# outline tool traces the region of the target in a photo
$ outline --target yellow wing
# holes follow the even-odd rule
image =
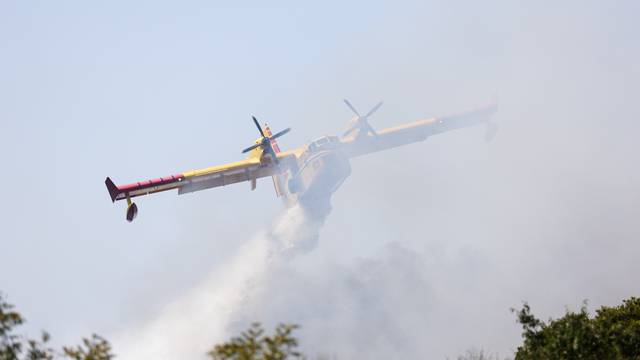
[[[271,161],[265,161],[255,157],[240,161],[186,172],[130,184],[117,186],[108,177],[105,182],[112,201],[121,200],[168,190],[178,189],[178,194],[183,194],[245,181],[253,181],[252,188],[257,179],[282,173],[295,164],[297,154],[292,151],[277,154],[278,164]]]
[[[258,178],[262,178],[279,174],[287,170],[295,159],[292,153],[287,152],[278,154],[278,164],[270,163],[266,164],[261,162],[260,159],[253,158],[228,164],[190,171],[183,173],[185,180],[185,184],[179,188],[178,193],[181,194],[193,192],[215,187],[224,186],[240,182],[249,181],[255,182]]]
[[[355,157],[400,146],[425,140],[429,136],[452,130],[473,126],[485,123],[489,123],[490,117],[496,110],[496,106],[490,106],[468,112],[450,116],[420,120],[402,125],[377,131],[376,134],[361,134],[348,137],[341,140],[344,145],[344,153],[351,157]]]

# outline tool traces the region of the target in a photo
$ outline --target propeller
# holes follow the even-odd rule
[[[259,142],[243,150],[242,153],[246,153],[257,148],[261,147],[264,149],[271,149],[271,141],[280,137],[288,133],[292,128],[287,128],[269,137],[265,136],[264,132],[255,116],[252,116],[253,121],[260,133],[261,137]],[[274,150],[269,150],[272,151]]]
[[[359,113],[351,103],[347,99],[343,99],[344,103],[354,112],[357,117],[354,124],[348,129],[344,132],[342,136],[346,136],[354,130],[357,129],[364,130],[371,133],[375,136],[377,136],[376,132],[371,126],[368,121],[368,117],[374,113],[382,106],[383,102],[381,101],[372,108],[366,115],[362,116]]]

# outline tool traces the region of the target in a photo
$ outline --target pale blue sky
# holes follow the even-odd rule
[[[30,331],[46,327],[58,340],[68,342],[95,331],[107,334],[154,314],[154,310],[197,282],[213,267],[271,221],[280,210],[269,181],[262,181],[253,193],[246,184],[184,196],[168,193],[139,200],[140,216],[132,225],[124,222],[124,205],[110,203],[103,181],[108,174],[119,184],[241,159],[240,151],[257,137],[250,115],[271,123],[274,129],[294,128],[280,143],[287,149],[323,134],[339,132],[352,114],[340,101],[347,96],[362,112],[382,98],[386,103],[371,120],[374,127],[388,126],[428,116],[462,111],[499,97],[501,131],[493,144],[484,144],[480,128],[445,136],[353,163],[353,175],[334,198],[335,211],[328,220],[317,254],[307,260],[322,269],[328,259],[349,264],[353,258],[377,254],[388,241],[398,241],[421,252],[451,251],[466,260],[450,281],[477,274],[477,282],[505,297],[487,300],[497,333],[509,331],[515,336],[481,338],[469,335],[468,344],[506,349],[519,334],[507,309],[525,299],[541,302],[539,307],[552,314],[587,297],[597,303],[614,302],[640,289],[623,275],[640,269],[623,257],[638,251],[638,174],[638,97],[640,90],[639,4],[633,1],[497,2],[460,1],[279,3],[269,7],[260,2],[160,2],[4,1],[0,3],[0,170],[4,192],[1,218],[0,287],[27,315]],[[539,294],[550,290],[516,286],[517,280],[548,281],[556,297],[544,300]],[[565,281],[551,282],[562,261],[570,263]],[[589,271],[612,276],[583,282]],[[579,259],[565,257],[574,248],[586,249]],[[496,284],[494,273],[515,274]],[[541,264],[547,269],[537,279],[533,274]],[[465,259],[481,262],[482,273]],[[574,244],[592,235],[589,244]],[[478,324],[490,321],[477,314]],[[590,265],[601,260],[599,272]]]

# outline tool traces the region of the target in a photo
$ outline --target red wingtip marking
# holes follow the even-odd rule
[[[118,186],[116,190],[123,191],[132,190],[154,186],[162,185],[174,182],[180,181],[185,178],[183,174],[176,174],[168,177],[163,177],[155,179]]]

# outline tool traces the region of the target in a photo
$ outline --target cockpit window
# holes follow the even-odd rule
[[[314,141],[314,144],[318,147],[322,147],[328,144],[335,143],[335,142],[337,139],[337,137],[333,136],[325,136]]]

